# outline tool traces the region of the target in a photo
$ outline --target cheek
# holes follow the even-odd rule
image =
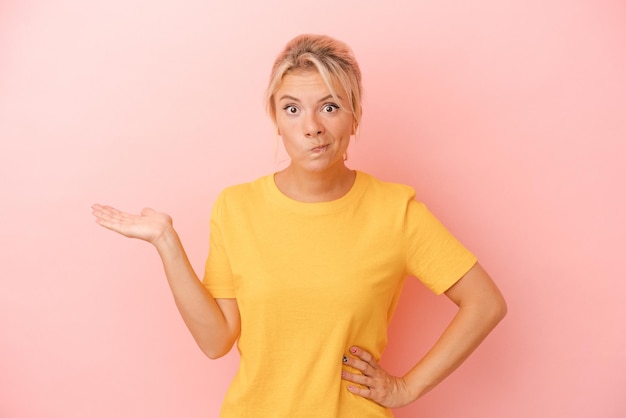
[[[275,124],[277,132],[281,136],[288,136],[292,135],[295,130],[295,121],[289,118],[284,115],[279,115],[276,120]]]
[[[345,121],[338,126],[337,125],[336,133],[337,131],[339,137],[343,139],[343,138],[348,139],[354,134],[355,128],[354,124],[351,119],[350,121]]]
[[[275,124],[276,130],[278,135],[282,137],[284,134],[288,134],[289,131],[287,126],[285,125],[284,121],[282,121],[279,119],[281,118],[277,119]]]

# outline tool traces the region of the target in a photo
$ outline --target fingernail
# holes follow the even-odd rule
[[[346,356],[343,356],[342,361],[344,363],[346,363],[348,360]]]
[[[357,349],[354,347],[353,346],[350,350],[350,352],[354,354],[355,353],[357,352]]]

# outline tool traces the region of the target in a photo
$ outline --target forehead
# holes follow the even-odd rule
[[[301,96],[317,96],[324,97],[332,94],[333,90],[337,95],[346,97],[339,83],[333,80],[332,89],[328,86],[320,74],[314,70],[299,70],[301,71],[291,72],[284,75],[280,83],[276,92],[275,98],[279,100],[285,95],[298,98]]]

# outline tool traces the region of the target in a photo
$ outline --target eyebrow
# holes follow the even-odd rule
[[[290,95],[284,95],[280,97],[279,101],[288,100],[297,102],[301,101],[297,98]],[[330,94],[326,96],[317,101],[319,102],[317,103],[326,101],[330,99],[334,99],[333,95],[331,94]],[[341,96],[337,96],[339,100],[342,100]]]

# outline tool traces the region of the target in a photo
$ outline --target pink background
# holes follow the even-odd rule
[[[395,413],[397,417],[617,418],[626,416],[625,248],[626,56],[626,6],[622,0],[416,1],[246,1],[110,0],[102,3],[77,0],[5,0],[0,3],[0,235],[0,416],[13,418],[214,417],[238,361],[235,352],[216,362],[203,358],[177,314],[155,251],[147,244],[123,238],[96,226],[89,211],[92,202],[109,203],[134,212],[147,205],[171,214],[198,274],[202,274],[208,243],[208,215],[220,189],[282,168],[286,160],[263,108],[262,96],[272,60],[287,40],[302,32],[327,33],[349,42],[361,64],[365,83],[364,116],[360,137],[350,150],[350,165],[385,179],[414,185],[420,197],[479,258],[499,284],[509,303],[509,315],[486,342],[454,375],[421,400]],[[453,313],[452,304],[410,281],[392,325],[385,365],[397,374],[405,371],[431,344]]]

